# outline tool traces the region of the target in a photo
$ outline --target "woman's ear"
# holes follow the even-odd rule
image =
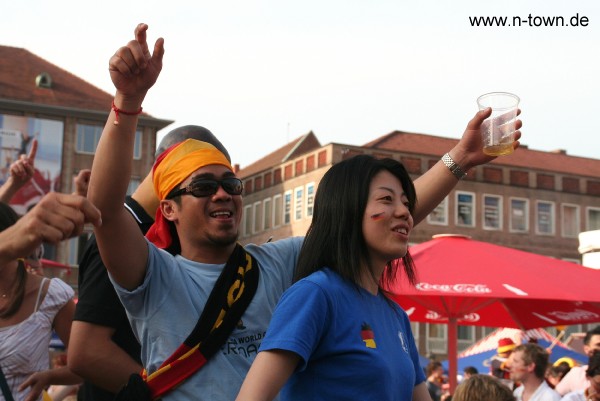
[[[165,219],[169,221],[175,221],[176,219],[176,213],[178,208],[175,201],[171,200],[161,200],[159,204],[159,207]]]

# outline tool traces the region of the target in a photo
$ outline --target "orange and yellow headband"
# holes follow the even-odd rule
[[[226,157],[219,150],[209,143],[193,139],[188,139],[169,148],[158,157],[153,168],[153,183],[156,194],[160,200],[165,199],[169,193],[188,177],[193,172],[202,167],[209,165],[222,165],[233,171],[233,169]]]
[[[208,165],[222,165],[233,171],[230,163],[224,155],[219,150],[209,143],[193,139],[188,139],[180,143],[172,146],[163,152],[157,159],[153,167],[153,184],[155,192],[159,200],[165,200],[167,195],[196,170]],[[155,222],[145,236],[158,247],[163,249],[168,248],[172,242],[168,222],[163,216],[160,208],[156,210]]]

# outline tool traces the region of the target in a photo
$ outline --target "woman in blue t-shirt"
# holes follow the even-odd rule
[[[285,292],[276,309],[259,353],[248,374],[237,400],[272,400],[281,391],[281,400],[430,400],[407,314],[385,295],[383,283],[393,279],[402,259],[405,273],[412,284],[415,278],[413,262],[408,252],[409,235],[413,227],[412,213],[416,202],[416,193],[409,175],[401,163],[392,159],[379,159],[366,155],[359,155],[337,163],[323,176],[316,194],[313,217],[298,260],[295,284]]]

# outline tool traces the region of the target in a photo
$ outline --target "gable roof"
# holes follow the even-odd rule
[[[540,170],[600,178],[600,160],[569,155],[562,151],[549,152],[530,149],[526,146],[522,145],[517,151],[510,155],[499,157],[489,163],[489,165],[500,165]],[[394,131],[388,134],[378,138],[363,145],[363,147],[422,154],[440,157],[458,143],[457,139],[448,138],[430,135],[400,131]]]
[[[30,52],[26,49],[6,46],[0,46],[0,98],[46,105],[71,108],[102,111],[108,113],[114,95],[107,93],[78,77]],[[38,87],[36,83],[36,77],[42,73],[47,73],[53,82],[50,88]]]
[[[296,157],[300,155],[321,147],[320,142],[312,131],[311,131],[306,134],[293,140],[287,144],[260,159],[239,171],[237,176],[244,178],[273,167]]]

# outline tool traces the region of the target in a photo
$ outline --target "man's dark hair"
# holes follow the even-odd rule
[[[440,363],[442,362],[435,361],[431,361],[427,366],[426,369],[426,374],[427,376],[431,376],[435,370],[436,370],[444,366]]]
[[[474,375],[479,373],[477,369],[475,367],[471,366],[468,366],[463,369],[464,373]]]
[[[593,353],[589,358],[588,367],[586,371],[586,375],[591,378],[596,377],[594,376],[600,375],[600,351],[596,349]]]
[[[156,158],[170,147],[187,139],[194,139],[209,143],[222,152],[231,164],[231,159],[227,150],[224,146],[211,131],[203,127],[195,125],[187,125],[172,130],[163,137],[156,150],[155,157]]]
[[[515,348],[513,352],[522,351],[523,355],[523,360],[526,365],[535,364],[534,373],[536,377],[543,379],[545,375],[549,362],[549,355],[547,351],[543,348],[537,344],[533,343],[527,343],[519,345]]]
[[[591,341],[593,335],[600,335],[600,325],[599,325],[588,331],[587,331],[583,341],[585,345],[589,345]]]

